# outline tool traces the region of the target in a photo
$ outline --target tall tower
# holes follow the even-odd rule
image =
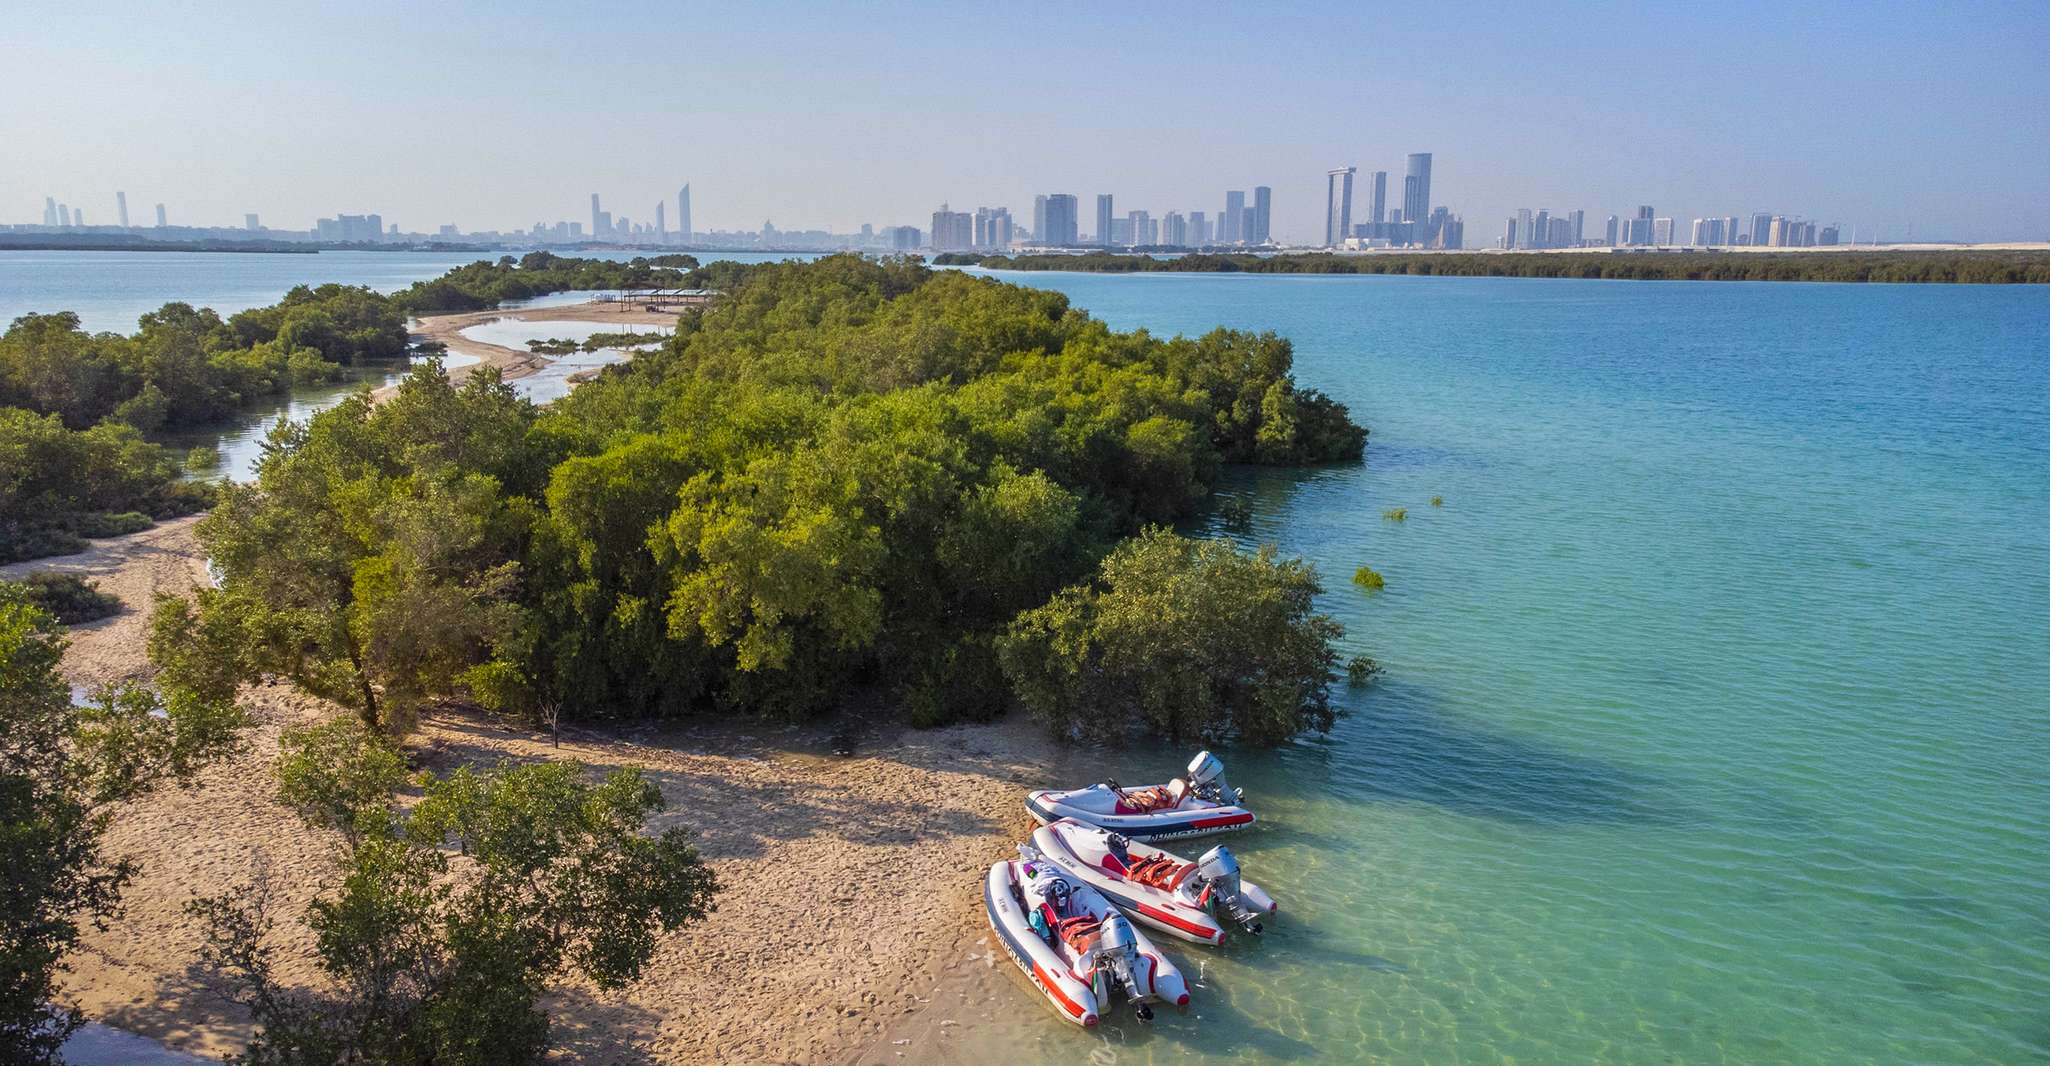
[[[693,232],[689,184],[685,183],[680,190],[678,195],[679,211],[677,221],[677,228],[680,242],[689,243],[693,238]]]
[[[1094,235],[1096,244],[1104,246],[1112,245],[1111,234],[1113,215],[1113,195],[1106,193],[1096,195],[1096,227]]]
[[[117,199],[118,219],[120,227],[124,229],[128,228],[129,222],[125,191],[117,191]]]
[[[1249,239],[1256,244],[1268,242],[1271,235],[1271,188],[1266,186],[1258,186],[1253,189],[1254,199],[1254,232]]]
[[[1243,220],[1245,213],[1245,193],[1241,191],[1227,191],[1224,214],[1219,220],[1219,230],[1218,239],[1220,243],[1233,244],[1245,240],[1247,236],[1244,230]]]
[[[163,203],[156,203],[155,208],[156,224],[157,228],[166,228],[167,224],[165,206]]]
[[[667,243],[667,233],[665,219],[665,202],[658,200],[655,210],[656,234],[658,243]]]
[[[1373,171],[1370,177],[1370,211],[1368,222],[1377,225],[1386,221],[1388,171]]]
[[[1407,156],[1407,171],[1404,190],[1404,222],[1423,223],[1429,217],[1431,202],[1430,191],[1432,163],[1432,153],[1413,153]]]
[[[57,205],[53,197],[46,197],[46,205],[43,218],[43,224],[47,227],[56,227],[58,223]]]
[[[1329,247],[1339,247],[1350,234],[1351,224],[1351,202],[1355,167],[1348,166],[1327,171],[1327,216],[1324,246]]]
[[[595,238],[602,239],[607,235],[606,231],[609,227],[601,225],[601,211],[599,194],[595,193],[590,194],[591,216],[591,231]]]

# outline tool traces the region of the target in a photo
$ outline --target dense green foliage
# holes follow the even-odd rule
[[[231,489],[200,535],[225,575],[221,588],[200,593],[182,624],[202,632],[240,631],[241,669],[282,673],[355,707],[369,723],[399,731],[422,701],[451,695],[536,719],[676,714],[714,707],[796,715],[828,708],[853,688],[886,685],[925,723],[997,714],[1009,701],[995,646],[1014,616],[1088,575],[1119,537],[1189,515],[1225,462],[1300,463],[1358,459],[1366,436],[1337,402],[1294,385],[1285,339],[1219,330],[1197,339],[1114,333],[1050,293],[897,262],[842,257],[749,267],[727,276],[723,300],[687,315],[664,347],[606,372],[541,413],[485,372],[454,388],[433,367],[415,371],[387,404],[350,401],[277,436],[253,486]],[[1270,740],[1277,726],[1229,728]]]
[[[280,392],[296,382],[331,380],[343,364],[395,360],[406,352],[404,317],[385,298],[366,289],[331,284],[293,289],[278,305],[241,312],[224,321],[213,310],[173,302],[141,317],[136,334],[86,333],[74,313],[33,314],[16,319],[0,340],[0,407],[17,407],[60,416],[68,427],[78,429],[112,417],[147,431],[217,422],[251,401]]]
[[[555,292],[574,290],[673,288],[684,285],[685,272],[699,267],[693,256],[676,254],[622,261],[568,258],[537,250],[518,259],[506,255],[495,261],[481,261],[453,269],[438,279],[417,283],[391,297],[393,305],[417,315],[490,309],[508,300],[526,299]]]
[[[47,612],[62,625],[78,625],[112,616],[121,610],[120,598],[99,591],[95,584],[75,574],[50,572],[29,574],[14,584],[16,588],[11,593]]]
[[[289,675],[307,689],[355,708],[367,722],[402,731],[425,695],[449,692],[473,667],[500,678],[524,660],[532,620],[516,601],[519,560],[528,552],[553,445],[529,436],[538,412],[489,371],[474,374],[457,389],[431,360],[411,373],[391,400],[374,405],[360,393],[306,425],[282,424],[274,433],[256,485],[223,485],[221,505],[200,524],[199,535],[226,576],[220,588],[199,590],[190,606],[178,599],[159,610],[152,624],[160,643],[204,646],[188,683],[203,687],[228,683],[223,679],[200,680],[206,670]]]
[[[1223,272],[1313,274],[1378,274],[1609,279],[1975,283],[2050,283],[2050,253],[2023,251],[1844,251],[1787,253],[1753,252],[1735,253],[1695,252],[1496,254],[1457,253],[1287,254],[1266,256],[1238,253],[1195,253],[1167,258],[1099,252],[1076,255],[987,255],[947,252],[934,259],[936,265],[977,265],[993,269],[1073,271],[1106,273],[1165,272]]]
[[[39,415],[22,409],[0,407],[0,563],[84,550],[86,537],[111,536],[148,528],[152,520],[188,513],[207,506],[214,498],[209,486],[181,481],[179,458],[165,449],[146,441],[134,427],[113,421],[82,430],[67,429],[57,414]]]
[[[133,862],[104,857],[100,846],[118,805],[168,781],[183,779],[232,746],[241,720],[233,706],[167,687],[162,695],[141,686],[124,686],[102,692],[90,706],[76,706],[58,667],[65,643],[59,623],[20,585],[0,583],[0,856],[0,1040],[0,1062],[26,1063],[58,1062],[58,1049],[84,1019],[58,1001],[56,976],[64,955],[76,946],[86,923],[102,924],[116,909],[123,888],[136,872]]]
[[[1335,715],[1327,694],[1338,661],[1331,644],[1343,631],[1336,621],[1312,609],[1321,587],[1312,568],[1298,560],[1278,561],[1271,547],[1251,557],[1222,542],[1193,540],[1153,528],[1126,542],[1104,560],[1096,580],[1063,589],[1045,605],[1018,615],[998,644],[999,659],[1019,701],[1060,735],[1112,742],[1150,733],[1177,742],[1274,744],[1309,729],[1329,730]]]
[[[0,338],[0,563],[83,550],[85,537],[118,535],[148,528],[152,520],[189,512],[211,502],[207,488],[180,483],[176,461],[141,435],[217,422],[296,383],[331,380],[347,365],[391,362],[407,355],[407,312],[495,306],[500,299],[574,289],[677,284],[698,260],[685,254],[622,263],[531,254],[520,261],[478,262],[389,298],[366,288],[333,284],[295,287],[276,305],[243,311],[224,320],[211,310],[174,302],[143,316],[134,336],[86,332],[73,312],[23,315]]]
[[[678,828],[646,837],[641,828],[664,804],[659,788],[637,771],[621,770],[593,782],[573,763],[548,763],[424,778],[424,797],[402,813],[392,792],[404,781],[403,761],[384,741],[349,719],[287,734],[278,769],[281,799],[313,829],[334,832],[340,876],[305,911],[329,992],[294,989],[275,976],[268,893],[263,888],[194,902],[188,909],[209,929],[201,963],[221,977],[260,1026],[246,1053],[230,1060],[254,1066],[376,1063],[385,1066],[491,1066],[541,1061],[549,1047],[549,1021],[536,1002],[551,983],[570,974],[610,990],[637,979],[660,935],[707,916],[719,885]]]

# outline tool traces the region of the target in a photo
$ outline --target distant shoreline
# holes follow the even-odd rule
[[[1785,253],[1778,249],[1739,254],[1724,252],[1607,251],[1530,254],[1467,251],[1350,253],[1306,252],[1267,254],[1195,252],[1163,258],[1103,251],[1080,254],[983,255],[972,253],[943,253],[932,260],[934,266],[969,266],[998,270],[1104,273],[1224,273],[1559,278],[1630,280],[1770,281],[1962,284],[2050,284],[2050,250],[1940,250],[1886,251],[1802,249]]]
[[[117,242],[79,241],[19,241],[0,238],[0,251],[103,251],[126,252],[185,252],[287,254],[316,254],[323,249],[271,241],[229,242],[207,241],[139,241]]]

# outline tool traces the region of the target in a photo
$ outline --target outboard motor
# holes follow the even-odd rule
[[[1136,973],[1137,965],[1136,938],[1128,920],[1123,915],[1113,911],[1102,920],[1094,950],[1094,992],[1099,1003],[1106,1003],[1110,984],[1114,982],[1122,988],[1139,1021],[1152,1021],[1153,1011],[1144,1001],[1145,996]]]
[[[1186,777],[1192,792],[1199,797],[1224,805],[1236,805],[1242,801],[1242,791],[1230,787],[1224,777],[1224,769],[1220,760],[1206,750],[1197,754],[1188,765]]]
[[[1204,853],[1197,862],[1197,875],[1202,885],[1201,898],[1250,934],[1259,935],[1263,929],[1258,912],[1247,905],[1242,896],[1240,867],[1226,846],[1217,846]]]

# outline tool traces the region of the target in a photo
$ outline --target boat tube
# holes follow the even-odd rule
[[[1242,805],[1242,791],[1230,787],[1224,778],[1222,762],[1207,751],[1198,753],[1188,766],[1186,774],[1163,785],[1123,788],[1113,780],[1084,788],[1064,791],[1043,790],[1027,793],[1026,808],[1041,825],[1069,818],[1110,830],[1134,840],[1160,840],[1199,836],[1241,829],[1256,822],[1254,814]]]
[[[1038,828],[1033,835],[1033,846],[1063,872],[1091,888],[1142,924],[1183,939],[1213,945],[1222,943],[1230,926],[1256,935],[1263,930],[1263,920],[1278,912],[1277,903],[1259,886],[1242,878],[1236,860],[1226,847],[1214,847],[1192,863],[1159,848],[1132,841],[1120,834],[1066,818]]]
[[[1104,896],[1067,876],[1034,849],[1020,845],[1020,858],[996,863],[990,868],[985,887],[986,916],[1005,950],[1065,1019],[1083,1027],[1095,1027],[1114,996],[1122,994],[1142,1022],[1153,1018],[1152,1003],[1186,1007],[1190,1001],[1186,981],[1174,964]]]

